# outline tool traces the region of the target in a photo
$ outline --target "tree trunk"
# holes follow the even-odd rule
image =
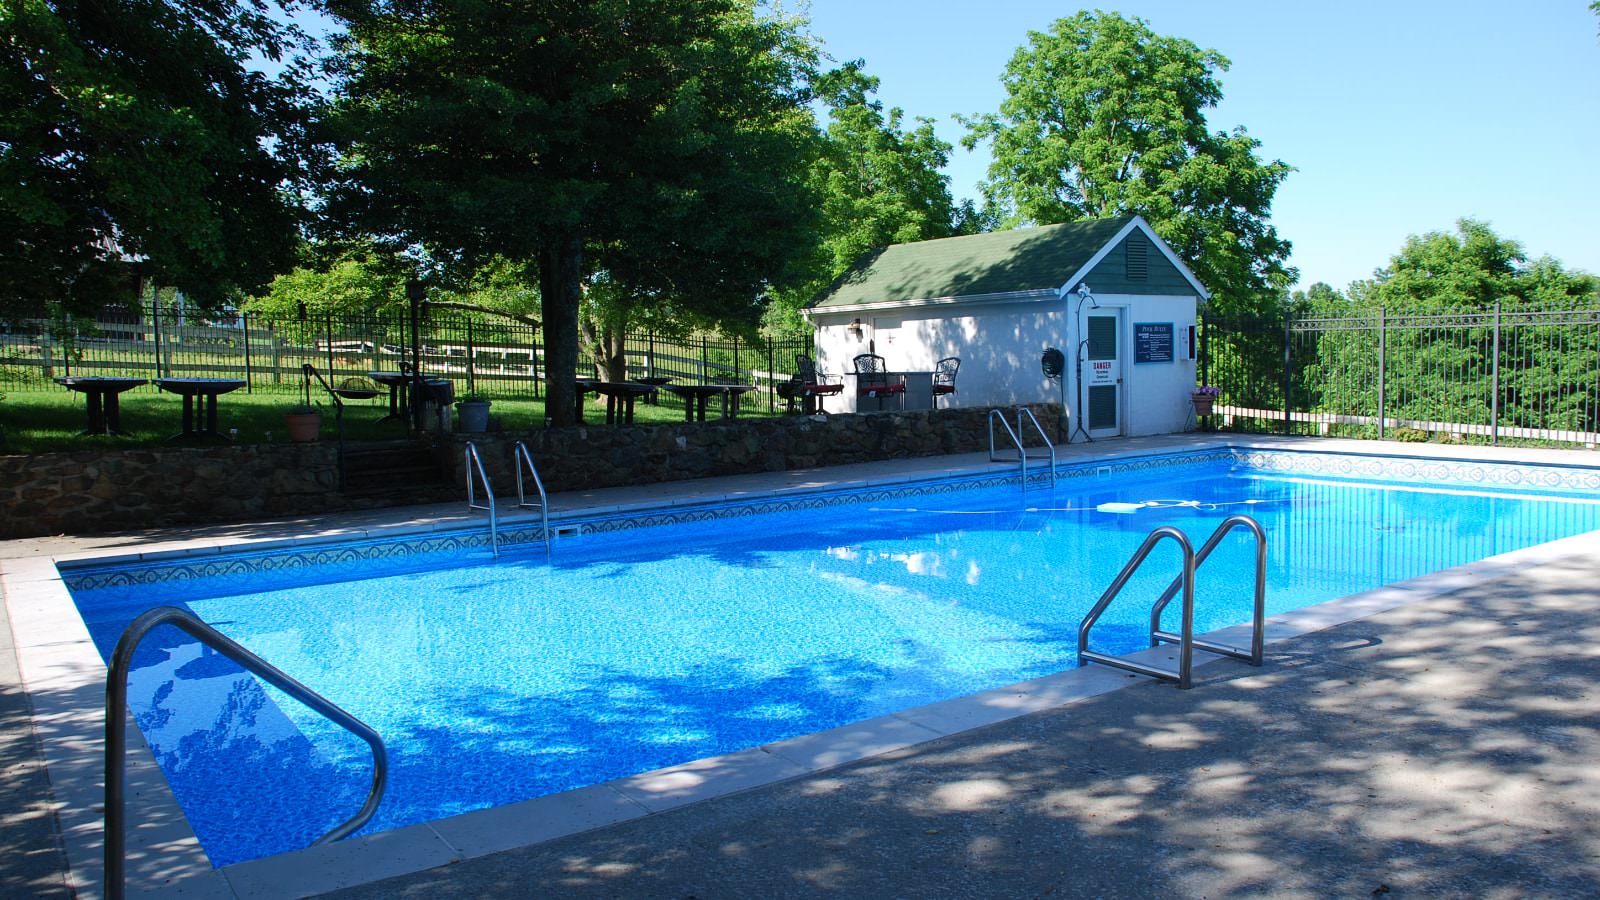
[[[622,382],[627,380],[625,345],[625,333],[609,324],[601,324],[589,317],[581,317],[579,328],[581,343],[580,353],[589,353],[601,381]]]
[[[600,345],[601,355],[598,361],[602,377],[608,381],[624,382],[628,380],[625,341],[625,334],[620,327],[604,326],[600,336]]]
[[[546,405],[546,421],[553,426],[575,425],[576,378],[579,354],[578,322],[582,288],[583,243],[580,235],[563,232],[546,240],[540,254],[540,283],[545,339],[545,362],[547,382]]]
[[[604,381],[623,382],[628,380],[626,349],[626,330],[632,311],[632,303],[612,295],[588,310],[589,315],[581,316],[580,329],[583,350],[591,355],[599,377]],[[590,294],[587,299],[596,300],[595,294]]]

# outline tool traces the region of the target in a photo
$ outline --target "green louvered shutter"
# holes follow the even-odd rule
[[[1104,386],[1093,386],[1088,388],[1087,419],[1089,428],[1093,430],[1115,428],[1117,424],[1117,388],[1114,384]]]

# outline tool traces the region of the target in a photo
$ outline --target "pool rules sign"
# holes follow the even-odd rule
[[[1134,337],[1135,363],[1165,363],[1174,361],[1174,323],[1168,322],[1162,323],[1143,322],[1134,324]]]

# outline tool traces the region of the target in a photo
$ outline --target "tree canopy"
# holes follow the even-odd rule
[[[747,0],[591,0],[488,0],[478,3],[333,1],[331,7],[349,26],[329,135],[344,152],[339,181],[329,200],[330,215],[348,229],[423,248],[437,260],[471,267],[494,255],[537,263],[551,381],[546,413],[556,425],[572,421],[572,383],[559,374],[576,371],[578,316],[585,283],[599,272],[639,303],[665,302],[753,319],[770,278],[781,277],[789,257],[812,223],[802,177],[812,147],[803,76],[812,52],[790,21],[759,17]]]
[[[820,219],[815,238],[800,261],[805,276],[794,288],[779,295],[766,321],[777,330],[804,330],[798,311],[824,287],[848,269],[863,253],[892,244],[945,237],[977,230],[976,215],[970,204],[956,204],[949,191],[949,177],[942,173],[953,147],[936,136],[931,119],[919,118],[908,126],[903,109],[888,108],[874,97],[880,80],[865,73],[863,60],[854,60],[817,76],[813,85],[818,102],[827,110],[820,149],[806,177],[818,202]]]
[[[210,307],[261,286],[292,262],[297,241],[298,205],[294,191],[304,175],[307,70],[300,33],[273,16],[267,0],[153,0],[141,3],[106,3],[87,0],[6,0],[0,17],[0,314],[37,315],[51,302],[89,313],[117,300],[132,300],[133,270]],[[262,60],[276,63],[277,75],[260,72]]]
[[[1566,271],[1560,262],[1547,256],[1530,261],[1521,243],[1498,235],[1489,224],[1465,217],[1457,222],[1455,232],[1438,231],[1408,238],[1398,253],[1369,280],[1353,282],[1349,291],[1351,302],[1364,307],[1381,307],[1391,312],[1416,314],[1463,310],[1488,311],[1501,301],[1538,306],[1560,306],[1599,300],[1600,279],[1584,273]]]
[[[987,213],[1003,227],[1050,224],[1134,213],[1144,216],[1216,296],[1212,303],[1231,312],[1275,304],[1296,275],[1286,264],[1291,245],[1279,237],[1268,219],[1275,191],[1292,168],[1281,161],[1263,162],[1255,155],[1260,145],[1241,126],[1229,132],[1209,130],[1204,113],[1223,97],[1216,73],[1227,70],[1228,59],[1187,40],[1154,34],[1143,20],[1096,11],[1057,21],[1048,32],[1033,32],[1011,60],[1002,79],[1008,93],[997,114],[969,116],[964,146],[992,143],[993,161],[982,187]]]

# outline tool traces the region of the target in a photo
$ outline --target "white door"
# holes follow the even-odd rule
[[[1085,321],[1086,359],[1084,372],[1085,388],[1084,414],[1090,438],[1114,437],[1123,434],[1122,372],[1120,313],[1116,311],[1090,312]]]

